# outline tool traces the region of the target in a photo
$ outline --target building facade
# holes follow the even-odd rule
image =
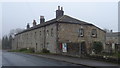
[[[113,31],[106,33],[106,47],[105,51],[109,53],[114,53],[119,51],[120,53],[120,40],[119,42],[120,38],[120,32],[111,32]]]
[[[27,26],[27,29],[15,35],[15,37],[13,41],[13,49],[30,48],[34,48],[36,52],[41,52],[42,49],[45,48],[51,52],[51,53],[55,53],[71,55],[89,54],[93,53],[92,52],[92,46],[93,42],[98,41],[102,42],[103,44],[104,49],[105,47],[105,39],[106,34],[105,31],[94,25],[90,23],[85,22],[80,20],[78,20],[67,15],[64,15],[64,12],[62,7],[58,6],[58,10],[56,10],[56,18],[53,19],[45,22],[44,16],[41,16],[40,19],[40,24],[36,25],[36,21],[34,19],[33,23],[33,27],[29,27],[29,23]]]

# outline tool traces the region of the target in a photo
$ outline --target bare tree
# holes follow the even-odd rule
[[[23,31],[25,29],[18,28],[16,29],[14,29],[10,30],[9,36],[12,35],[10,36],[14,37],[14,35],[18,33]]]

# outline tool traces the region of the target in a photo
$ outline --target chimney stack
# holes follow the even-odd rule
[[[61,11],[63,11],[63,7],[61,7]]]
[[[27,29],[31,27],[30,26],[28,22],[27,25]]]
[[[111,34],[113,31],[114,30],[110,30]]]
[[[63,8],[62,6],[60,10],[60,6],[58,6],[58,10],[56,10],[56,19],[57,19],[63,16],[64,14]]]
[[[44,16],[40,16],[40,24],[45,22]]]
[[[33,20],[33,27],[36,26],[36,20]]]

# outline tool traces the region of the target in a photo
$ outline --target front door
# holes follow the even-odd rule
[[[87,54],[86,47],[86,43],[85,42],[81,42],[81,55],[86,55]]]

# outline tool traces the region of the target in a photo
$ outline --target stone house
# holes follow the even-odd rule
[[[120,51],[120,40],[119,42],[120,38],[120,32],[111,32],[113,31],[106,33],[106,45],[105,49],[106,47],[105,51],[109,53],[114,53]]]
[[[106,35],[105,31],[94,25],[90,23],[85,22],[80,20],[78,20],[67,15],[64,15],[64,12],[62,7],[58,6],[58,10],[56,10],[56,18],[53,19],[45,22],[44,16],[41,16],[40,19],[40,24],[36,25],[36,21],[34,19],[33,23],[33,27],[30,27],[28,23],[27,25],[27,29],[15,35],[15,37],[13,41],[13,49],[28,48],[34,48],[36,52],[39,52],[44,48],[48,49],[51,53],[55,53],[71,55],[91,54],[92,52],[92,48],[91,48],[94,41],[99,41],[103,43],[103,47],[105,47],[105,35]]]

